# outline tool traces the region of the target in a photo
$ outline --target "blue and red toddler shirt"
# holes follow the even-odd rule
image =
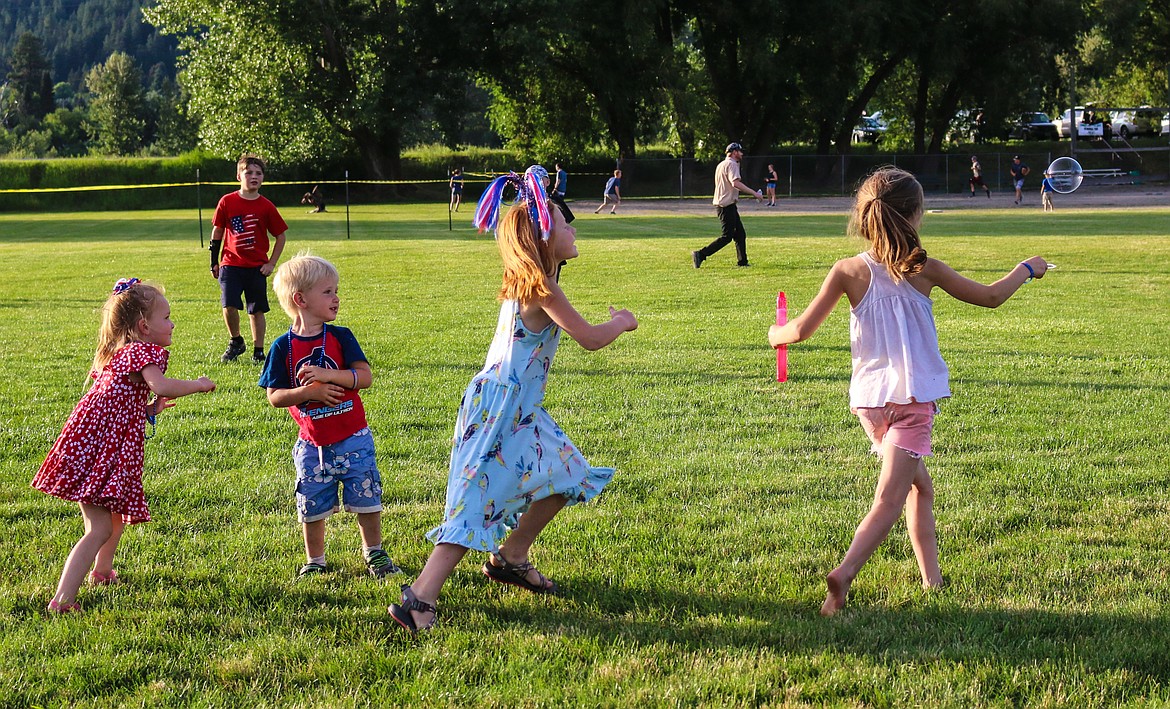
[[[300,386],[292,381],[292,373],[307,364],[338,370],[351,368],[353,363],[368,361],[354,336],[347,327],[326,325],[322,334],[309,337],[301,337],[289,331],[272,342],[259,382],[260,387],[280,389]],[[299,426],[299,437],[319,447],[336,444],[368,426],[358,390],[346,388],[344,399],[336,405],[331,406],[319,401],[308,401],[289,408],[289,412]]]

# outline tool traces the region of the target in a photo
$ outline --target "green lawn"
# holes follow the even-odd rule
[[[581,206],[578,259],[564,270],[561,284],[584,316],[598,321],[611,303],[634,311],[641,327],[594,354],[565,339],[552,372],[546,406],[593,463],[619,469],[598,503],[568,510],[538,540],[533,560],[565,589],[562,597],[542,598],[488,582],[470,555],[445,587],[437,630],[411,642],[385,614],[399,587],[365,577],[353,516],[332,517],[326,541],[333,574],[298,583],[302,543],[293,505],[290,448],[297,432],[287,413],[267,406],[252,363],[219,364],[226,338],[193,211],[0,216],[0,403],[7,414],[0,431],[0,705],[642,705],[1093,706],[1170,703],[1170,342],[1165,313],[1170,297],[1170,210],[1024,212],[1000,210],[928,213],[922,232],[928,253],[987,283],[1034,253],[1060,266],[997,310],[983,310],[937,295],[935,313],[955,392],[936,421],[933,460],[944,590],[924,593],[904,529],[899,525],[855,583],[847,608],[832,620],[818,617],[824,575],[838,562],[869,503],[878,468],[848,407],[848,312],[842,304],[814,339],[790,349],[790,382],[777,385],[766,335],[777,290],[786,290],[793,316],[806,306],[833,260],[861,250],[844,232],[845,215],[747,215],[751,269],[736,269],[731,246],[694,271],[688,254],[718,233],[711,216],[595,217]],[[363,394],[384,479],[387,550],[409,572],[418,572],[431,548],[422,535],[440,521],[450,437],[460,393],[484,358],[496,322],[499,267],[493,242],[462,223],[449,233],[442,206],[357,208],[348,241],[343,213],[309,216],[288,208],[291,254],[308,247],[341,269],[342,324],[353,329],[371,361],[376,384]],[[117,564],[124,586],[81,590],[84,617],[49,618],[44,611],[66,555],[82,531],[77,508],[27,486],[82,391],[104,296],[118,277],[133,275],[165,284],[176,324],[170,375],[214,378],[217,392],[183,399],[162,417],[146,452],[145,484],[155,522],[127,530]],[[278,307],[269,316],[269,341],[289,324]]]

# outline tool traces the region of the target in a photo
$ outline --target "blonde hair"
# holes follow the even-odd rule
[[[277,296],[283,310],[294,320],[300,312],[293,299],[296,293],[305,291],[327,278],[339,279],[339,274],[335,266],[323,258],[313,255],[305,250],[284,263],[276,270],[273,280],[273,289]]]
[[[859,187],[849,225],[849,232],[870,243],[876,260],[885,266],[891,277],[897,282],[921,272],[927,260],[927,253],[921,246],[914,220],[922,212],[924,199],[922,187],[911,173],[894,167],[882,167],[871,174]]]
[[[112,293],[102,307],[102,320],[98,335],[92,371],[101,372],[112,359],[117,351],[131,342],[138,341],[137,325],[140,321],[148,318],[164,292],[163,287],[139,282],[119,292]]]
[[[515,300],[523,304],[543,299],[551,294],[550,282],[556,272],[557,263],[553,260],[551,242],[542,240],[530,216],[527,201],[513,205],[501,220],[497,230],[497,243],[503,263],[503,278],[499,296],[500,300]]]

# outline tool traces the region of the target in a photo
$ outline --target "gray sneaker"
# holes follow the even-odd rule
[[[366,560],[367,566],[372,576],[379,579],[391,575],[400,574],[404,572],[394,563],[385,551],[379,549],[370,552]]]

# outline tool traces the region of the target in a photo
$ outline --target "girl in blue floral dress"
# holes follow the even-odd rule
[[[612,478],[613,468],[592,468],[542,406],[549,369],[563,331],[588,350],[601,349],[638,324],[629,311],[610,308],[610,321],[591,325],[573,307],[555,280],[560,262],[576,257],[575,232],[559,209],[549,210],[546,192],[547,172],[535,165],[522,176],[512,173],[494,180],[479,202],[474,223],[483,230],[495,228],[503,189],[509,185],[517,189],[517,201],[500,220],[496,236],[504,267],[499,323],[483,369],[472,380],[463,395],[454,432],[444,522],[426,535],[436,546],[414,584],[402,588],[402,603],[389,606],[390,615],[411,633],[433,626],[440,588],[469,549],[491,554],[481,569],[488,578],[539,593],[555,593],[558,587],[528,561],[528,550],[539,533],[565,505],[592,500]]]

